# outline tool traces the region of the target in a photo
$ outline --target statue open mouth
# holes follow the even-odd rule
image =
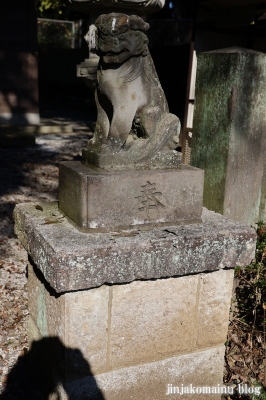
[[[124,48],[123,50],[115,52],[116,51],[113,51],[103,52],[103,55],[106,56],[119,56],[121,54],[128,52],[129,50]]]
[[[129,57],[130,57],[130,52],[129,50],[124,48],[123,50],[119,51],[114,51],[100,52],[102,53],[103,61],[106,63],[117,63],[119,64],[123,62]]]

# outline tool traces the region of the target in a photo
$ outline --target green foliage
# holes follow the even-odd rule
[[[63,22],[42,21],[38,21],[38,42],[39,50],[43,50],[62,49],[71,48],[72,41],[72,37],[73,37],[70,25]]]
[[[254,394],[254,396],[253,394],[251,400],[266,400],[266,392],[264,388],[260,385],[256,385],[256,386],[260,386],[261,392],[260,390],[260,394],[259,396]]]
[[[236,276],[239,280],[239,284],[236,290],[236,294],[237,298],[239,315],[242,320],[251,326],[253,330],[257,330],[262,331],[265,336],[266,312],[266,226],[261,220],[258,224],[257,233],[258,237],[257,239],[256,254],[254,262],[243,268],[236,268]]]
[[[67,19],[68,12],[69,8],[69,0],[39,0],[38,3],[38,18],[59,19]]]

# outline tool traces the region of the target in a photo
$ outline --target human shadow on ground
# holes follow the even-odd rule
[[[20,357],[17,362],[8,375],[4,391],[0,396],[0,400],[40,400],[61,399],[60,394],[63,390],[69,400],[104,400],[104,397],[100,390],[87,362],[79,349],[68,348],[62,343],[58,337],[47,337],[37,341],[33,341],[32,345],[28,353]]]

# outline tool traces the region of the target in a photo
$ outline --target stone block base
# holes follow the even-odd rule
[[[111,400],[124,400],[128,399],[137,400],[160,400],[172,398],[186,400],[221,400],[221,394],[206,394],[206,388],[210,388],[222,386],[222,382],[224,358],[224,347],[217,347],[211,349],[170,358],[158,361],[131,367],[121,369],[98,375],[88,378],[88,377],[65,383],[65,389],[61,389],[62,400],[68,400],[73,397],[82,400],[87,400],[86,394],[91,393],[93,389],[98,388],[98,394],[100,391],[100,399]],[[182,393],[182,386],[184,391],[190,391],[192,394],[177,394],[177,387]],[[205,393],[200,394],[194,393],[198,388],[206,387],[204,388]]]
[[[198,275],[147,281],[136,281],[129,284],[105,286],[83,291],[65,293],[59,296],[49,288],[38,270],[29,264],[29,305],[30,317],[29,336],[31,341],[46,338],[46,344],[53,360],[53,367],[60,375],[61,399],[79,398],[79,400],[93,398],[91,391],[98,388],[106,400],[143,399],[161,400],[166,397],[168,384],[175,386],[215,386],[222,385],[224,344],[226,340],[229,309],[233,279],[233,270],[222,270]],[[209,398],[218,399],[216,394]],[[205,398],[201,395],[192,398]],[[182,399],[192,397],[184,395]]]
[[[91,399],[106,400],[159,400],[167,398],[168,384],[179,388],[186,387],[219,387],[222,383],[224,344],[226,340],[234,267],[248,264],[254,255],[256,234],[254,230],[204,209],[202,223],[141,230],[100,233],[82,233],[60,215],[56,203],[19,204],[15,209],[16,232],[31,257],[28,272],[29,308],[30,318],[29,337],[32,344],[29,354],[36,355],[32,370],[39,371],[38,367],[47,354],[50,361],[46,373],[53,382],[45,392],[49,400]],[[185,393],[180,396],[176,392],[172,395],[185,399],[219,398],[220,393]],[[46,379],[42,379],[46,388]]]
[[[153,362],[127,367],[96,375],[89,375],[69,380],[60,377],[59,369],[55,365],[51,356],[46,366],[52,370],[53,382],[57,382],[57,385],[51,383],[55,390],[49,396],[46,400],[68,400],[72,399],[85,400],[160,400],[172,398],[186,400],[221,400],[221,394],[225,387],[222,383],[224,358],[224,346],[213,348],[193,353],[178,356]]]
[[[147,224],[174,224],[184,222],[193,223],[201,221],[204,171],[188,166],[181,166],[173,170],[117,171],[111,172],[93,169],[76,162],[69,162],[60,163],[59,176],[59,208],[80,227],[101,231],[140,226]]]

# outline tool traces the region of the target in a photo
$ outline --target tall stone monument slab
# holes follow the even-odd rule
[[[206,207],[235,220],[252,225],[259,221],[266,219],[266,160],[265,156],[266,146],[266,116],[265,112],[266,104],[266,54],[254,51],[235,47],[200,54],[198,58],[198,63],[196,87],[196,98],[193,128],[192,157],[191,164],[205,170],[204,198],[203,202]]]

